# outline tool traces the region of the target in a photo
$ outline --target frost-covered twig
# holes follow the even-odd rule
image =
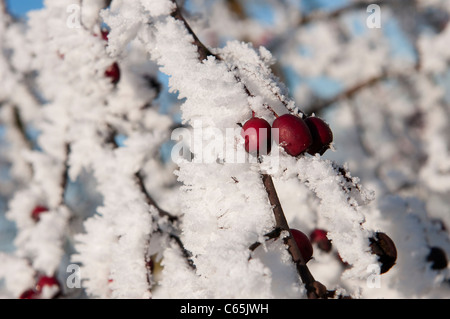
[[[193,38],[193,44],[197,47],[197,51],[199,55],[199,58],[201,61],[205,59],[209,56],[214,56],[219,59],[221,59],[215,55],[199,40],[197,36],[193,31],[181,13],[181,11],[175,0],[171,0],[175,5],[175,9],[172,13],[171,16],[176,19],[183,22],[183,23],[185,27]]]
[[[155,201],[146,188],[144,182],[144,177],[142,176],[142,172],[136,172],[134,176],[137,182],[139,188],[142,193],[144,194],[145,200],[150,206],[154,206],[157,210],[160,217],[167,217],[170,222],[173,223],[177,221],[178,217],[173,215],[166,211],[161,208]]]
[[[275,217],[275,229],[289,233],[289,236],[285,237],[285,243],[287,244],[289,253],[292,257],[294,263],[296,264],[297,270],[307,290],[308,298],[326,298],[327,290],[321,283],[316,281],[309,270],[296,242],[290,231],[290,229],[284,213],[279,199],[271,176],[267,174],[262,174],[262,179],[268,195]]]

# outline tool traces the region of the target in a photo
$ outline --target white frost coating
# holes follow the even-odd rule
[[[345,183],[344,178],[338,175],[331,161],[322,160],[318,157],[302,157],[297,160],[291,157],[287,157],[283,156],[280,161],[280,166],[284,168],[280,170],[279,178],[288,180],[296,177],[319,198],[318,214],[327,228],[328,233],[327,237],[332,241],[343,261],[353,265],[345,274],[344,277],[367,277],[366,269],[368,265],[377,263],[377,256],[370,253],[369,243],[369,239],[374,233],[363,226],[365,221],[364,210],[358,205],[365,204],[373,198],[373,194],[363,189],[361,191],[361,198],[343,192],[342,188]]]
[[[258,259],[254,259],[249,263],[250,252],[248,247],[255,242],[262,240],[261,236],[269,231],[273,224],[273,219],[267,199],[267,195],[262,186],[259,174],[244,164],[240,165],[190,164],[180,164],[179,179],[186,185],[182,194],[184,205],[184,224],[183,239],[186,246],[194,255],[193,259],[197,268],[196,272],[204,283],[205,296],[216,298],[246,297],[267,298],[272,296],[270,289],[271,281],[269,277],[262,281],[262,276],[268,275],[267,270]],[[219,176],[219,180],[207,178],[213,173]],[[189,203],[202,203],[196,206]],[[232,176],[239,182],[233,181]]]
[[[31,267],[26,259],[15,256],[10,255],[0,252],[0,278],[5,280],[6,288],[15,298],[19,297],[23,292],[30,288],[34,285],[35,270]]]
[[[168,15],[172,13],[176,7],[176,5],[174,2],[165,0],[140,0],[141,3],[143,7],[147,10],[148,10],[152,17],[156,17],[162,15]]]
[[[60,206],[54,211],[45,212],[40,215],[40,221],[31,227],[22,229],[16,238],[15,242],[18,248],[17,254],[21,256],[30,258],[35,269],[49,276],[52,276],[60,264],[64,251],[63,247],[65,240],[65,234],[70,213],[66,207]]]
[[[184,218],[183,242],[188,250],[192,252],[197,274],[201,277],[205,297],[273,297],[271,278],[268,274],[268,269],[257,259],[249,259],[249,245],[264,238],[260,237],[273,227],[273,217],[257,167],[253,167],[248,164],[205,164],[179,163],[180,168],[177,174],[185,186],[182,195]],[[196,47],[191,44],[192,39],[180,21],[167,17],[164,21],[156,22],[153,37],[156,44],[149,47],[150,52],[162,67],[162,71],[170,75],[170,87],[179,93],[179,97],[187,97],[186,101],[181,107],[184,121],[191,122],[201,120],[204,128],[232,128],[248,114],[247,103],[248,98],[232,72],[229,71],[224,63],[217,63],[213,57],[199,63]],[[211,174],[215,174],[218,178],[210,179]],[[234,146],[241,148],[242,143]]]
[[[184,183],[184,210],[185,214],[183,238],[187,247],[194,255],[193,259],[197,267],[196,272],[206,278],[213,287],[221,281],[218,276],[209,277],[211,272],[218,274],[223,272],[227,280],[221,283],[222,288],[218,296],[244,296],[252,291],[254,280],[245,281],[246,288],[241,281],[237,284],[233,281],[232,272],[229,268],[239,265],[242,273],[247,261],[237,258],[245,252],[252,241],[242,231],[247,230],[257,238],[263,234],[262,230],[269,229],[271,224],[270,210],[261,203],[267,204],[267,194],[261,184],[260,176],[256,166],[249,170],[243,165],[197,164],[181,162],[178,174],[180,181]],[[260,57],[251,47],[232,42],[223,49],[218,51],[232,70],[237,66],[236,75],[229,77],[233,73],[223,68],[223,64],[211,58],[199,63],[196,50],[189,42],[193,40],[186,32],[181,22],[169,17],[155,22],[155,30],[152,38],[158,45],[149,47],[152,57],[157,60],[163,71],[171,76],[169,83],[172,89],[178,92],[181,98],[187,97],[186,102],[181,106],[184,121],[203,120],[203,127],[226,128],[241,120],[248,106],[270,119],[274,116],[265,106],[269,105],[280,114],[287,112],[286,106],[295,109],[284,96],[280,87],[268,68],[268,64],[273,62],[269,53],[262,48]],[[321,200],[320,212],[329,224],[329,238],[333,240],[343,259],[353,266],[346,276],[350,277],[365,276],[366,266],[376,262],[376,256],[369,253],[369,236],[373,234],[359,225],[365,220],[363,214],[348,204],[348,199],[330,163],[317,159],[300,158],[296,164],[293,159],[280,166],[290,171],[290,167],[296,167],[292,171],[314,191]],[[255,97],[251,98],[247,96],[247,106],[243,98],[238,104],[230,103],[230,87],[242,91],[244,90],[236,84],[237,75]],[[223,114],[223,101],[227,102],[226,110],[233,110],[232,114]],[[251,278],[257,274],[249,272],[239,277]],[[211,180],[207,177],[214,172],[218,179]],[[234,223],[233,217],[239,222],[236,227],[245,229],[233,229]],[[238,187],[240,192],[232,191],[232,187]],[[259,288],[260,296],[264,296],[263,289]],[[259,215],[252,215],[255,207]],[[245,196],[246,203],[242,202],[241,196]],[[359,203],[357,199],[352,199],[355,204]],[[196,225],[202,225],[202,229],[198,229]],[[257,224],[251,222],[258,218]],[[286,295],[293,296],[292,291]],[[227,253],[234,250],[234,254]],[[224,191],[230,187],[230,191]],[[199,203],[194,205],[187,203]]]
[[[112,257],[111,244],[115,242],[117,238],[113,233],[113,229],[112,225],[99,216],[94,216],[84,223],[85,232],[90,235],[78,234],[75,238],[77,242],[77,248],[78,252],[72,256],[73,261],[81,263],[83,286],[88,294],[100,298],[110,298],[111,292],[108,283],[110,283],[110,266]],[[97,245],[90,245],[94,241]]]
[[[170,16],[176,5],[172,0],[113,0],[108,8],[101,10],[106,1],[47,0],[43,10],[31,12],[27,21],[13,21],[0,9],[0,198],[8,198],[7,217],[17,225],[16,250],[12,255],[0,254],[1,294],[16,297],[33,286],[40,273],[63,272],[61,260],[80,263],[82,287],[90,298],[304,298],[307,294],[281,238],[269,240],[264,235],[273,230],[274,218],[261,178],[261,171],[271,174],[289,225],[308,234],[316,227],[326,229],[333,248],[326,254],[314,243],[314,255],[307,265],[314,277],[339,296],[348,295],[355,298],[420,298],[449,296],[449,268],[436,270],[427,259],[431,247],[437,246],[450,255],[448,199],[449,182],[448,73],[448,12],[450,6],[447,0],[420,1],[419,25],[410,33],[407,12],[383,8],[383,26],[380,30],[364,28],[367,12],[350,7],[335,12],[329,20],[325,11],[304,16],[298,1],[245,2],[197,0],[186,2],[180,12],[203,43],[216,55],[198,62],[198,50],[183,23]],[[253,113],[271,123],[277,115],[302,110],[325,117],[333,130],[335,147],[322,156],[287,157],[275,144],[271,156],[263,156],[263,164],[236,164],[219,149],[211,149],[212,141],[243,153],[240,127]],[[172,119],[158,113],[159,77],[158,68],[169,75],[169,90],[184,101],[176,102],[163,91],[161,109],[169,112],[203,140],[192,147],[194,162],[181,161],[166,166],[160,159],[160,146],[168,140]],[[397,264],[380,278],[379,287],[370,287],[370,269],[378,269],[377,257],[370,253],[369,240],[378,230],[391,236],[398,250]],[[103,72],[115,61],[122,71],[119,83],[113,85]],[[38,145],[31,145],[17,120],[39,131]],[[254,6],[271,12],[269,25],[247,9]],[[75,27],[69,19],[69,8],[81,8],[81,27]],[[50,206],[37,223],[29,214],[36,205]],[[215,140],[218,134],[202,135],[194,130],[201,128],[204,134],[232,129],[226,140]],[[417,37],[409,49],[398,39],[408,38],[402,31]],[[102,21],[111,29],[106,42],[99,34]],[[273,74],[280,74],[297,99],[291,99],[284,84]],[[173,220],[149,203],[154,201],[173,216]],[[62,256],[69,244],[74,244],[76,254]],[[376,192],[376,198],[353,177]],[[70,182],[66,191],[63,182],[67,172]],[[44,291],[42,298],[50,298],[53,291]],[[3,180],[4,166],[11,180]],[[258,241],[263,243],[253,250],[248,248]]]
[[[162,266],[163,266],[161,278],[159,286],[155,287],[155,293],[154,298],[162,298],[160,299],[175,298],[181,299],[188,298],[198,299],[212,297],[206,290],[206,289],[199,280],[199,278],[192,270],[186,262],[185,258],[181,254],[179,249],[173,244],[165,250],[162,259]],[[177,286],[177,290],[173,288]],[[181,281],[184,284],[180,285]]]

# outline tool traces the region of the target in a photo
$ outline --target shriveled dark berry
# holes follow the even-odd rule
[[[432,263],[431,268],[435,270],[441,270],[447,268],[448,262],[446,254],[444,250],[439,247],[431,247],[429,253],[427,257],[427,261]]]
[[[397,252],[396,247],[394,243],[391,238],[382,232],[376,232],[374,237],[370,238],[370,247],[372,253],[378,256],[378,259],[381,265],[380,274],[382,274],[386,272],[394,266],[397,258]]]

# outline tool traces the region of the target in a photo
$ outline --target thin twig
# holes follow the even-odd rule
[[[386,79],[391,75],[387,72],[381,72],[380,74],[358,83],[332,98],[324,100],[317,101],[308,107],[309,113],[314,113],[318,114],[324,109],[339,101],[343,100],[350,99],[362,90],[373,86],[385,79]]]
[[[318,21],[322,21],[327,20],[339,18],[340,16],[344,14],[355,10],[359,10],[366,9],[369,5],[374,4],[376,5],[389,4],[389,1],[381,0],[376,1],[374,0],[369,3],[364,1],[360,2],[354,2],[340,8],[336,9],[332,11],[323,11],[321,10],[315,11],[307,15],[302,16],[297,23],[298,26],[301,26]]]
[[[66,143],[64,153],[65,151],[65,157],[63,165],[64,165],[63,170],[61,177],[60,188],[61,186],[62,191],[60,200],[59,204],[60,206],[64,204],[65,200],[65,195],[67,190],[69,179],[69,159],[71,151],[71,145],[68,143]]]
[[[308,298],[326,298],[327,289],[323,285],[316,281],[309,270],[297,244],[290,231],[290,229],[277,194],[271,175],[266,174],[262,174],[262,180],[268,195],[269,200],[272,207],[275,219],[275,229],[281,232],[284,231],[290,233],[284,240],[288,247],[288,250],[297,268],[298,273],[307,290]]]
[[[134,176],[137,182],[139,188],[141,192],[145,196],[145,200],[150,206],[154,206],[157,210],[160,217],[167,217],[170,222],[173,223],[177,221],[178,221],[178,217],[169,213],[161,208],[156,202],[150,194],[146,188],[144,183],[144,179],[141,172],[139,171],[134,174]]]

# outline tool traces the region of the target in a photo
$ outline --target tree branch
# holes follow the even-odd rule
[[[272,206],[276,221],[276,225],[275,228],[281,231],[288,231],[289,236],[285,238],[285,242],[288,246],[288,250],[291,255],[293,260],[296,265],[297,271],[307,290],[308,298],[326,298],[327,292],[326,288],[323,285],[316,281],[310,272],[302,255],[291,233],[275,189],[271,176],[267,174],[261,174],[264,186],[268,194],[269,200]],[[219,56],[212,54],[199,40],[182,16],[178,6],[172,15],[176,19],[181,20],[184,24],[189,33],[193,36],[194,40],[193,44],[197,46],[200,61],[203,61],[208,55],[212,55],[221,60]],[[244,83],[242,83],[246,94],[252,98],[253,95]],[[241,82],[240,78],[236,75],[236,81]],[[177,3],[173,0],[175,4]]]

